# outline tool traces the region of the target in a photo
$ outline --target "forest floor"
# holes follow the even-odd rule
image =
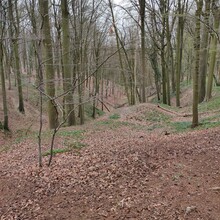
[[[16,111],[15,94],[10,90],[9,99],[11,132],[7,134],[0,132],[0,220],[20,219],[59,220],[63,219],[72,220],[124,219],[169,220],[220,220],[220,106],[218,101],[200,106],[200,120],[202,124],[199,128],[192,130],[190,126],[191,122],[191,110],[187,97],[192,93],[188,90],[182,94],[183,108],[169,107],[150,103],[142,104],[132,107],[125,107],[118,109],[82,126],[63,128],[58,132],[55,143],[56,154],[54,155],[51,167],[47,166],[49,156],[43,156],[43,168],[38,168],[38,161],[38,112],[32,104],[25,102],[26,112],[24,116]],[[51,132],[44,130],[42,134],[42,143],[44,155],[47,155],[51,138]],[[45,125],[47,120],[45,116],[43,120]]]

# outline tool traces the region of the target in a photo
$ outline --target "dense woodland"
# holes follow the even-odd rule
[[[219,220],[220,212],[220,57],[219,51],[220,37],[220,0],[58,0],[0,0],[0,201],[0,219],[77,220],[96,220],[100,219],[119,220],[123,219],[144,220],[166,220],[182,219]]]
[[[129,0],[118,5],[111,1],[95,0],[88,1],[82,0],[73,1],[63,0],[40,1],[34,0],[29,1],[5,0],[0,3],[1,22],[0,31],[1,35],[0,48],[1,84],[4,109],[3,129],[9,130],[8,119],[7,90],[17,86],[18,94],[17,98],[19,103],[18,109],[21,113],[25,113],[24,95],[25,88],[31,86],[38,91],[37,95],[41,106],[47,105],[47,109],[50,129],[56,128],[62,124],[73,125],[85,123],[85,104],[92,105],[92,115],[95,119],[98,109],[108,111],[107,105],[104,101],[104,97],[110,95],[117,95],[115,90],[120,87],[120,91],[126,96],[125,105],[134,105],[138,103],[147,102],[150,96],[156,95],[157,99],[167,105],[171,105],[171,97],[176,96],[176,106],[180,106],[181,82],[193,80],[193,116],[192,127],[198,126],[198,103],[209,100],[212,96],[212,86],[220,84],[219,58],[219,31],[220,9],[219,0],[202,0],[192,1],[188,0],[178,1],[169,0],[149,1],[141,0],[137,1]]]

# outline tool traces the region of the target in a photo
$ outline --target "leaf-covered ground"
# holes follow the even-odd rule
[[[160,124],[161,120],[170,121],[170,114],[161,116],[158,112],[157,117],[152,119],[151,111],[156,114],[151,105],[141,105],[135,111],[125,107],[120,114],[118,113],[104,117],[83,127],[64,128],[58,135],[55,147],[61,149],[80,142],[79,148],[74,147],[68,152],[56,154],[50,167],[45,166],[49,157],[43,157],[44,167],[39,169],[37,163],[38,159],[36,133],[15,142],[10,146],[13,137],[6,137],[1,133],[1,143],[8,148],[0,153],[0,212],[1,220],[16,219],[46,219],[71,219],[75,220],[86,219],[145,219],[149,220],[158,219],[162,220],[185,219],[216,220],[220,219],[220,128],[202,130],[184,133],[168,133],[165,125]],[[160,123],[150,131],[148,128],[154,122]],[[146,112],[150,113],[151,119]]]
[[[26,114],[22,115],[12,110],[16,107],[15,99],[11,96],[10,109],[12,133],[6,135],[0,132],[0,220],[7,220],[14,219],[21,220],[30,219],[49,220],[60,219],[83,220],[113,219],[179,220],[183,219],[198,220],[220,220],[220,137],[219,116],[214,104],[211,110],[203,107],[200,118],[203,123],[199,130],[192,131],[190,127],[191,116],[187,108],[180,109],[159,107],[153,104],[144,104],[133,107],[126,107],[119,109],[83,126],[79,126],[61,129],[56,138],[55,147],[57,153],[54,157],[51,166],[47,166],[48,156],[43,157],[43,168],[38,168],[38,146],[37,142],[38,114],[33,105],[26,103]],[[47,155],[50,142],[50,132],[44,130],[42,136],[43,154]],[[47,120],[45,116],[43,120],[44,125]]]

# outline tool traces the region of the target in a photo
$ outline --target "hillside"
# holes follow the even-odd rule
[[[1,132],[0,141],[1,145],[0,162],[0,213],[1,219],[71,219],[75,220],[82,219],[145,219],[149,220],[158,219],[162,220],[185,219],[191,219],[218,220],[220,215],[220,174],[219,170],[220,160],[220,143],[218,139],[220,130],[219,123],[219,117],[218,92],[209,104],[203,103],[200,107],[200,119],[203,124],[196,131],[190,128],[191,119],[190,106],[186,104],[180,109],[150,103],[116,109],[94,121],[90,121],[86,125],[67,128],[62,128],[58,133],[55,144],[56,153],[51,166],[47,168],[48,156],[43,157],[44,168],[38,168],[37,135],[38,123],[37,118],[39,113],[30,103],[26,103],[27,110],[25,115],[20,115],[16,110],[16,103],[13,105],[14,95],[12,90],[9,98],[10,102],[11,124],[12,132],[6,135]],[[44,155],[46,155],[49,148],[51,133],[45,129],[42,135]],[[181,97],[186,99],[189,93],[188,89]],[[44,117],[45,124],[47,119]]]

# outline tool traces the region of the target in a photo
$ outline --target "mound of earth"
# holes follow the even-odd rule
[[[40,169],[37,165],[37,144],[28,140],[15,145],[10,151],[0,153],[0,208],[1,219],[84,219],[161,219],[203,219],[218,220],[220,215],[220,175],[219,170],[220,158],[219,129],[206,130],[183,134],[163,136],[135,130],[127,126],[110,129],[95,129],[87,125],[83,143],[88,146],[78,151],[74,151],[55,155],[51,168],[46,166],[48,158],[44,156],[44,167]]]
[[[27,102],[25,115],[15,112],[16,106],[15,98],[12,94],[9,99],[12,133],[7,136],[0,131],[0,212],[1,220],[18,219],[58,220],[62,219],[85,220],[111,219],[119,220],[124,219],[171,220],[194,219],[207,220],[218,220],[220,215],[220,145],[219,138],[220,128],[195,131],[190,133],[165,135],[157,129],[151,131],[147,129],[151,122],[146,119],[146,112],[152,116],[156,111],[168,116],[172,116],[172,120],[177,120],[178,114],[163,110],[152,104],[144,104],[115,110],[115,115],[120,114],[120,119],[114,124],[108,120],[111,113],[89,124],[79,127],[63,128],[62,133],[68,134],[74,131],[83,130],[82,149],[73,149],[69,152],[56,154],[50,167],[47,166],[48,156],[43,157],[43,168],[38,168],[38,145],[36,137],[36,131],[39,127],[38,122],[39,113],[34,106]],[[66,143],[75,137],[65,135],[56,139],[55,148],[65,148]],[[48,149],[50,138],[45,134],[42,138],[48,139],[43,142],[43,150]],[[46,126],[46,116],[44,122]],[[159,118],[155,118],[156,123]]]

